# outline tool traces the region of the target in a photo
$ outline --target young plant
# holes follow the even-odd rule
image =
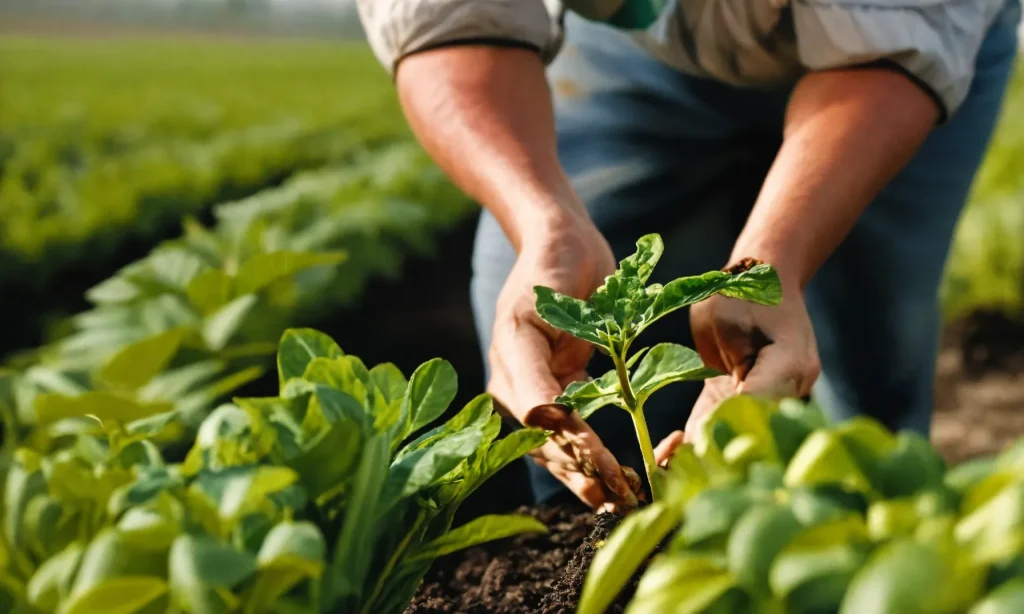
[[[645,402],[654,392],[670,383],[706,379],[720,374],[706,367],[695,350],[676,344],[664,343],[630,353],[634,340],[654,322],[672,312],[719,294],[764,305],[777,305],[781,300],[781,287],[774,269],[766,264],[747,263],[729,272],[715,271],[696,276],[679,278],[664,285],[647,283],[665,248],[659,234],[648,234],[637,240],[637,252],[621,261],[619,269],[586,301],[559,294],[548,287],[536,286],[536,309],[541,318],[554,327],[598,346],[611,357],[615,369],[597,379],[571,383],[555,401],[578,411],[584,419],[605,405],[615,405],[628,412],[633,419],[654,501],[659,498],[658,481],[654,478],[657,466],[643,411]]]

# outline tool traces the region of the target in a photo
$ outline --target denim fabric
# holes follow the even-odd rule
[[[661,232],[667,246],[655,276],[661,282],[722,267],[751,207],[779,145],[788,88],[774,91],[737,88],[717,82],[685,76],[652,58],[624,33],[569,15],[565,49],[550,68],[561,160],[595,221],[620,259],[633,251],[636,238],[647,232]],[[876,417],[892,428],[928,433],[940,322],[938,291],[954,228],[993,131],[1017,50],[1020,0],[1011,0],[987,35],[976,61],[976,73],[965,103],[948,122],[936,128],[914,158],[869,207],[805,291],[818,342],[823,373],[814,390],[815,399],[836,419],[860,413]],[[480,219],[473,261],[472,302],[485,361],[498,295],[516,256],[493,216],[485,212]],[[654,442],[684,425],[701,385],[696,383],[667,386],[645,408]],[[609,407],[591,418],[592,425],[620,462],[638,468],[643,466],[628,415]],[[642,345],[665,341],[692,344],[687,318],[680,314],[658,322]],[[535,497],[542,502],[563,490],[559,482],[530,462]],[[599,356],[590,368],[597,375],[610,366]]]

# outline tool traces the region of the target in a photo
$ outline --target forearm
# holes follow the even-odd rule
[[[803,78],[794,90],[787,111],[783,144],[771,169],[752,212],[734,250],[732,258],[756,257],[776,265],[785,285],[803,287],[846,236],[864,209],[910,160],[937,121],[938,110],[932,99],[902,75],[883,68],[812,73]]]
[[[417,54],[404,59],[397,72],[398,93],[405,113],[417,137],[436,162],[460,188],[494,214],[518,251],[526,229],[539,230],[558,226],[567,216],[586,216],[558,161],[551,97],[540,58],[530,50],[482,46],[456,46]]]

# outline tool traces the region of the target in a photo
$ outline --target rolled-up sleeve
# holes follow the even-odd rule
[[[376,56],[387,69],[393,72],[403,58],[412,53],[441,46],[474,42],[515,45],[535,49],[547,62],[557,53],[561,40],[559,20],[555,18],[558,4],[549,0],[358,0],[359,13],[370,44]]]
[[[935,98],[945,118],[955,113],[966,97],[974,74],[975,60],[985,34],[1005,0],[791,0],[798,50],[801,61],[810,71],[886,62],[898,68]]]

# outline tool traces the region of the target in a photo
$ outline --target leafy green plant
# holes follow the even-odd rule
[[[947,614],[1008,614],[1019,608],[1024,582],[1024,439],[997,458],[980,459],[949,469],[927,439],[910,432],[892,433],[873,420],[861,417],[829,424],[816,406],[793,400],[774,402],[740,395],[726,401],[713,411],[694,444],[682,445],[663,476],[664,498],[626,518],[597,553],[587,577],[578,610],[580,614],[602,613],[623,588],[628,578],[661,546],[644,573],[626,612],[643,614],[719,612],[882,614],[891,613]]]
[[[547,433],[527,428],[498,440],[500,422],[487,395],[479,396],[444,424],[434,425],[454,397],[458,381],[449,363],[436,359],[421,366],[408,379],[391,363],[366,368],[358,358],[344,354],[333,340],[311,329],[294,329],[283,334],[278,355],[281,396],[270,398],[241,398],[217,408],[201,424],[194,444],[182,463],[167,462],[152,437],[159,429],[132,428],[142,420],[131,408],[110,399],[84,404],[58,403],[46,417],[64,435],[40,440],[30,436],[14,454],[4,485],[0,548],[0,609],[6,612],[181,612],[312,613],[316,612],[397,613],[404,610],[434,558],[467,546],[545,527],[528,516],[485,516],[451,530],[457,506],[489,477],[545,440]]]
[[[654,501],[660,498],[655,458],[643,411],[646,400],[659,389],[674,382],[701,380],[720,374],[705,367],[696,351],[677,344],[664,343],[630,353],[633,344],[642,332],[657,320],[674,311],[699,302],[717,294],[767,305],[775,305],[781,301],[781,287],[772,266],[760,263],[742,267],[732,272],[714,271],[698,276],[680,278],[665,284],[646,285],[664,250],[662,239],[658,234],[650,234],[638,239],[636,253],[622,260],[617,271],[586,301],[560,294],[546,287],[535,287],[537,311],[541,318],[554,327],[593,344],[609,354],[615,369],[596,379],[570,384],[556,401],[578,411],[584,419],[603,406],[614,405],[628,412],[633,419]]]

